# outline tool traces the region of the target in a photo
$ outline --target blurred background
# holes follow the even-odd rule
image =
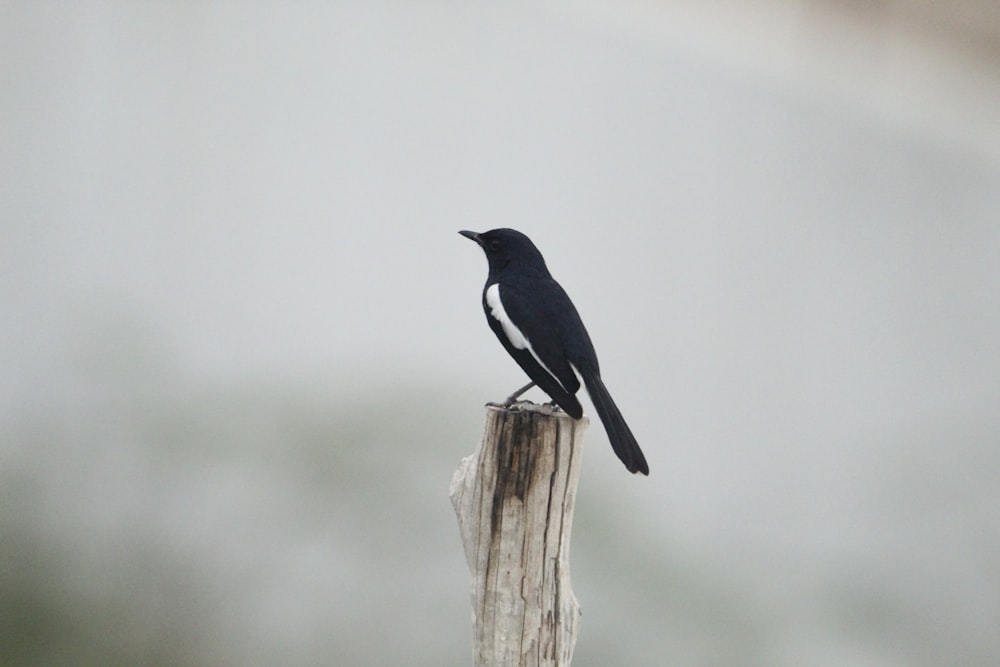
[[[513,226],[532,236],[588,323],[609,385],[651,462],[649,479],[627,475],[596,422],[589,431],[574,532],[573,582],[584,612],[574,665],[983,666],[1000,664],[1000,10],[992,0],[616,2],[6,2],[0,6],[0,651],[3,665],[464,665],[472,654],[467,572],[447,489],[458,462],[478,446],[485,402],[502,398],[525,380],[487,328],[479,303],[486,259],[456,230]]]

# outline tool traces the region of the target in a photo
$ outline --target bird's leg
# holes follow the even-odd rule
[[[516,402],[519,397],[528,390],[535,386],[535,382],[529,382],[529,383],[520,388],[510,395],[504,402],[504,406],[509,407]]]

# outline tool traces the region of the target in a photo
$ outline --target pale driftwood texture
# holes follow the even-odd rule
[[[475,666],[480,667],[569,667],[580,619],[579,605],[570,587],[569,554],[571,528],[582,453],[582,435],[589,421],[576,420],[549,407],[520,402],[509,408],[487,405],[485,432],[480,450],[463,461],[454,476],[450,490],[471,575]]]

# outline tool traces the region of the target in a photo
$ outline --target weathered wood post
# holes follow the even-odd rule
[[[580,617],[579,605],[570,587],[569,552],[573,512],[582,456],[582,436],[589,422],[585,419],[576,420],[550,407],[521,402],[509,407],[487,405],[484,437],[479,450],[463,460],[451,483],[450,496],[456,511],[471,578],[475,666],[480,667],[569,667],[572,656]]]

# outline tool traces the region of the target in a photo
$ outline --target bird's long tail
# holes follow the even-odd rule
[[[649,475],[649,468],[644,456],[635,438],[600,377],[597,373],[581,373],[593,404],[604,426],[611,444],[616,454],[630,472],[635,473],[639,472],[645,475]]]

